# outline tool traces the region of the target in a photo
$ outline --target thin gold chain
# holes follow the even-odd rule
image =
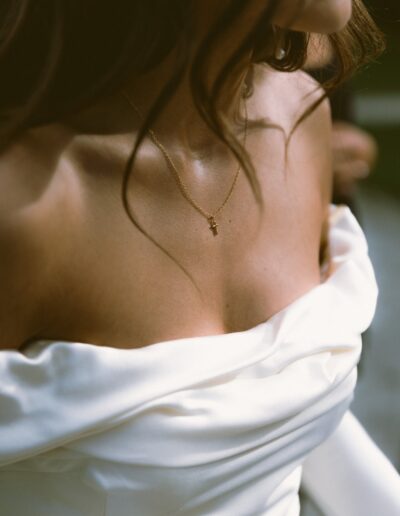
[[[148,131],[153,142],[157,146],[164,156],[169,168],[173,174],[183,195],[193,207],[207,219],[209,227],[215,237],[218,233],[217,229],[219,225],[216,223],[215,218],[223,209],[231,196],[239,175],[241,168],[240,162],[232,184],[224,201],[220,207],[212,214],[204,210],[190,195],[187,186],[180,177],[179,173],[170,155],[163,144],[159,140],[152,129],[150,127]],[[142,120],[145,119],[139,109],[124,90],[122,93],[131,107],[135,110]],[[246,144],[248,119],[246,102],[244,103],[245,109],[245,120],[244,143],[244,147]]]

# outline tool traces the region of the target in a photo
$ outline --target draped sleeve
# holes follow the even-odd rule
[[[396,516],[400,515],[400,476],[393,465],[372,439],[368,433],[352,412],[347,410],[339,425],[329,438],[313,450],[303,463],[302,486],[306,492],[319,508],[325,516],[362,516],[373,515]]]
[[[361,334],[370,325],[375,312],[378,290],[365,236],[348,207],[331,205],[329,216],[329,271],[325,280],[259,325],[241,332],[164,341],[141,348],[119,349],[80,342],[45,340],[34,342],[21,353],[11,350],[0,351],[0,515],[28,516],[186,516],[217,515],[298,516],[300,509],[298,492],[304,467],[306,484],[332,515],[349,516],[395,516],[397,478],[393,468],[351,417],[346,415],[352,402],[362,344]],[[351,512],[353,506],[362,510],[361,489],[366,486],[376,493],[378,512]],[[355,502],[347,493],[346,474],[354,483]]]

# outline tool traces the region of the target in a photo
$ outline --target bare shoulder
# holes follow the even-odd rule
[[[283,124],[286,131],[290,131],[294,124],[313,106],[318,103],[317,107],[313,109],[311,115],[314,123],[319,122],[326,125],[326,131],[330,136],[330,124],[331,120],[330,105],[328,99],[324,98],[324,92],[320,84],[306,72],[300,70],[293,72],[283,72],[277,71],[267,66],[259,65],[255,68],[254,77],[256,86],[261,95],[261,103],[260,110],[265,110],[278,118]],[[312,124],[306,129],[313,129]]]
[[[289,158],[292,162],[293,167],[297,167],[300,162],[308,166],[303,167],[307,174],[314,174],[319,186],[322,205],[326,212],[331,201],[333,176],[332,163],[332,126],[330,104],[320,84],[308,74],[302,71],[288,72],[280,72],[265,66],[260,66],[255,73],[255,83],[261,95],[258,96],[257,107],[259,112],[268,113],[268,118],[272,118],[272,121],[283,127],[287,137],[290,135],[290,149]]]
[[[289,176],[294,179],[296,186],[296,197],[303,200],[305,211],[310,210],[309,215],[320,228],[321,243],[326,239],[327,225],[329,214],[329,206],[332,200],[333,184],[332,145],[332,126],[330,104],[318,82],[305,72],[299,71],[289,73],[276,71],[266,66],[260,66],[255,75],[255,90],[262,94],[257,96],[257,113],[267,113],[267,118],[283,128],[286,136],[290,136],[287,155],[287,167],[291,170]]]
[[[331,130],[332,128],[330,103],[321,86],[316,80],[307,73],[300,70],[290,74],[289,87],[292,91],[294,101],[293,104],[293,111],[296,122],[301,119],[304,115],[305,128],[309,132],[314,136],[317,134],[324,138],[327,145],[331,146]],[[308,117],[311,121],[307,124]]]
[[[35,143],[33,135],[27,134],[15,142],[0,154],[0,320],[0,349],[16,349],[27,340],[33,337],[38,328],[36,326],[45,288],[44,278],[48,274],[50,265],[48,252],[45,252],[47,230],[40,221],[47,197],[54,181],[54,170],[45,166],[33,149]]]
[[[16,349],[29,337],[33,330],[32,319],[32,298],[37,295],[38,278],[34,273],[35,269],[36,253],[34,249],[35,235],[29,232],[28,226],[23,224],[17,213],[8,212],[2,207],[0,221],[0,282],[1,286],[0,293],[0,349]]]
[[[326,222],[329,212],[329,206],[332,200],[333,186],[332,141],[332,123],[330,103],[318,82],[313,79],[309,74],[300,71],[296,73],[296,80],[299,85],[300,94],[298,111],[296,122],[301,120],[294,133],[294,137],[297,138],[299,145],[303,145],[307,156],[314,167],[315,172],[319,182],[323,219],[322,223],[323,227],[322,232],[326,231]]]

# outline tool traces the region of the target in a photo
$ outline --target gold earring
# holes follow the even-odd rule
[[[279,61],[283,60],[286,55],[285,45],[286,41],[286,31],[283,29],[274,26],[273,28],[274,32],[275,47],[274,48],[274,55],[275,59]]]

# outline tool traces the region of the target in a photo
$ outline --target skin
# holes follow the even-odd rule
[[[291,0],[280,0],[278,8],[275,17],[275,24],[282,27],[289,27],[295,30],[314,33],[327,34],[341,30],[347,23],[351,16],[352,8],[352,4],[350,0],[304,0],[301,5],[301,13],[297,4]]]
[[[140,347],[170,339],[219,334],[244,330],[263,322],[321,282],[318,257],[322,229],[330,200],[332,179],[329,106],[325,101],[295,132],[290,145],[286,171],[283,166],[283,139],[281,131],[269,129],[248,131],[246,144],[260,181],[265,210],[260,212],[245,175],[241,173],[232,196],[218,219],[220,234],[213,238],[204,218],[183,198],[159,150],[147,139],[141,148],[128,191],[128,198],[136,217],[149,233],[189,270],[202,290],[206,303],[202,300],[181,270],[136,229],[125,215],[120,197],[122,172],[140,121],[119,94],[61,123],[29,131],[2,156],[0,180],[0,209],[1,281],[0,308],[0,347],[18,349],[30,339],[41,338],[69,340],[125,348]],[[211,211],[221,204],[231,184],[237,165],[233,156],[203,123],[193,105],[187,77],[153,128],[170,153],[193,198],[203,207]],[[254,94],[247,102],[249,118],[265,117],[288,133],[300,114],[320,95],[314,82],[305,73],[282,74],[257,65],[254,70]],[[157,86],[166,80],[173,54],[163,64],[140,80],[127,81],[126,88],[145,113],[158,92]],[[234,121],[244,77],[243,73],[232,86],[232,106],[227,106],[226,115]],[[232,38],[228,38],[217,53],[219,59],[229,52]],[[232,27],[232,35],[242,36],[243,18],[239,27]],[[249,10],[249,23],[257,11]],[[304,23],[311,23],[309,12]],[[319,20],[312,19],[314,30]],[[210,66],[209,79],[215,71]]]

